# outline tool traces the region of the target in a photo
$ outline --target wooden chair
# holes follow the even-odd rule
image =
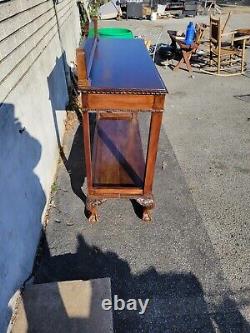
[[[210,54],[209,69],[202,69],[202,71],[210,74],[222,76],[230,76],[239,75],[243,74],[246,68],[245,63],[245,56],[246,42],[249,37],[248,35],[237,37],[235,35],[237,31],[233,31],[225,33],[224,31],[225,25],[221,29],[221,19],[210,16]],[[230,38],[229,46],[223,46],[226,44],[223,44],[225,37]],[[236,41],[239,44],[236,47]]]
[[[172,40],[176,42],[176,44],[180,47],[182,55],[182,57],[175,67],[174,66],[174,70],[177,70],[182,67],[183,64],[185,63],[187,70],[188,68],[189,73],[192,73],[192,67],[190,63],[190,60],[192,56],[197,50],[201,42],[201,39],[204,31],[206,27],[206,25],[202,24],[197,24],[196,27],[196,37],[194,42],[190,45],[186,45],[184,41],[184,37],[170,36]]]

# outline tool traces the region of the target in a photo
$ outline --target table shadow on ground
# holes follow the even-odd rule
[[[117,295],[126,301],[130,299],[149,299],[149,305],[144,315],[140,315],[137,311],[114,311],[114,322],[115,332],[120,333],[136,332],[161,333],[173,332],[184,333],[202,332],[207,333],[216,333],[215,327],[222,333],[249,333],[249,326],[241,314],[233,300],[225,296],[222,303],[216,306],[212,312],[208,308],[201,283],[192,272],[169,272],[163,273],[157,272],[153,266],[140,274],[132,274],[129,263],[121,258],[114,252],[103,252],[100,248],[88,245],[82,235],[78,235],[78,248],[75,254],[70,253],[56,256],[50,256],[45,234],[42,241],[43,252],[40,265],[36,266],[35,283],[71,280],[88,280],[107,277],[111,278],[112,295]],[[228,305],[233,310],[229,312],[225,311]]]

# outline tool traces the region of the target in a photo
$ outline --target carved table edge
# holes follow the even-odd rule
[[[87,94],[110,94],[115,95],[113,94],[122,95],[166,95],[167,93],[167,91],[161,90],[163,91],[153,90],[125,90],[114,89],[106,90],[100,90],[83,87],[78,86],[78,90],[82,93]]]

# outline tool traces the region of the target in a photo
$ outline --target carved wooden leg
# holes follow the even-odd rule
[[[89,215],[88,219],[90,223],[96,223],[98,220],[97,207],[102,204],[102,203],[106,201],[106,199],[99,199],[92,197],[87,197],[86,202],[86,210],[88,211]]]
[[[143,213],[142,218],[144,222],[150,222],[152,220],[151,211],[154,207],[155,206],[153,196],[151,195],[149,196],[147,196],[136,198],[136,202],[140,204],[143,208]]]

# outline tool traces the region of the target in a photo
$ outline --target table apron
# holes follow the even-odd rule
[[[164,103],[165,95],[157,95],[123,94],[86,94],[82,93],[82,108],[89,110],[132,110],[136,111],[140,110],[141,111],[145,110],[146,111],[153,110],[164,111]]]

